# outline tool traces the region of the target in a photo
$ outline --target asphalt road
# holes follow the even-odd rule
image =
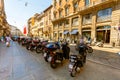
[[[23,46],[17,44],[16,42],[12,42],[10,47],[6,47],[5,44],[1,43],[0,44],[0,80],[120,80],[120,75],[119,77],[120,71],[120,70],[107,66],[96,63],[92,61],[87,60],[87,62],[83,69],[82,69],[81,73],[77,74],[76,78],[75,76],[74,78],[69,75],[68,66],[68,61],[66,60],[62,63],[64,63],[63,65],[59,65],[59,67],[55,69],[52,69],[50,66],[50,64],[44,61],[43,56],[42,54],[37,54],[33,51],[34,52],[28,51],[24,48],[26,47],[21,47]]]

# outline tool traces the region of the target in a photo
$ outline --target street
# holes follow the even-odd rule
[[[44,61],[43,56],[42,54],[36,54],[36,52],[27,51],[26,49],[17,43],[16,42],[12,42],[10,47],[6,47],[5,44],[1,43],[0,44],[0,80],[120,80],[120,75],[119,77],[120,71],[120,70],[107,66],[87,60],[87,62],[83,69],[82,70],[80,74],[79,72],[75,78],[74,76],[74,78],[69,75],[68,66],[68,62],[66,59],[63,63],[65,64],[59,66],[57,69],[52,69],[50,66],[50,64]]]

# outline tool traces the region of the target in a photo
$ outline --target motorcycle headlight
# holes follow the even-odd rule
[[[73,65],[71,64],[69,64],[69,68],[72,69],[73,67]]]
[[[72,59],[70,59],[70,62],[76,62],[76,60]]]

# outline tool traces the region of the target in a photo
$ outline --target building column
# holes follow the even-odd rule
[[[91,14],[93,14],[92,18],[92,22],[91,35],[91,39],[95,39],[96,37],[96,23],[97,15],[96,17],[97,13],[98,12],[94,12]]]
[[[69,28],[69,32],[73,31],[72,30],[72,18],[69,18],[69,23],[70,21]],[[70,40],[73,40],[72,39],[72,35],[70,33],[69,36]],[[71,43],[72,41],[69,42]]]
[[[82,15],[79,15],[79,25],[78,30],[79,34],[78,37],[79,35],[78,39],[80,39],[80,37],[82,34]]]

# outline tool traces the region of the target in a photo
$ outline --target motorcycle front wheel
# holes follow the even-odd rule
[[[36,49],[36,53],[42,53],[42,47],[37,47]]]
[[[92,47],[88,47],[88,53],[92,53],[93,51]]]
[[[77,73],[76,71],[76,67],[75,65],[70,73],[70,76],[73,77],[75,77]]]

